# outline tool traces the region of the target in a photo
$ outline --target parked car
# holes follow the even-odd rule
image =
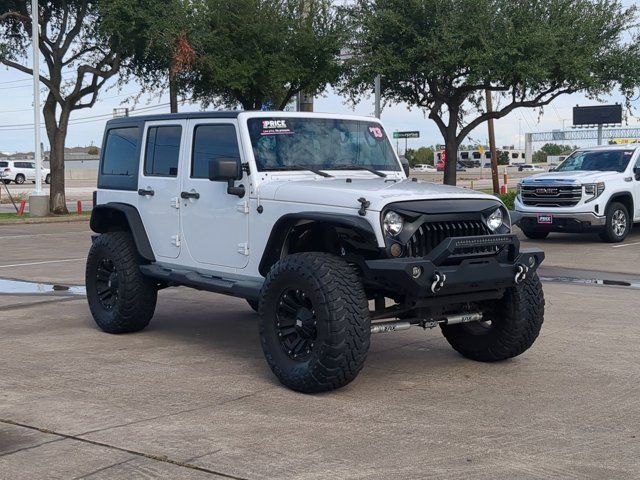
[[[472,159],[462,159],[458,161],[458,165],[460,165],[464,168],[480,168],[481,164],[480,160]]]
[[[36,171],[36,167],[35,162],[31,161],[4,160],[0,160],[0,178],[6,185],[13,181],[17,184],[24,184],[27,180],[35,183]],[[42,167],[42,177],[46,184],[50,184],[50,170]]]
[[[545,170],[541,167],[533,164],[522,164],[518,166],[518,171],[523,172],[533,172],[538,171],[540,172]]]
[[[417,173],[432,173],[437,171],[437,170],[434,166],[426,164],[418,164],[413,167],[413,170]]]
[[[544,239],[552,232],[598,232],[603,240],[609,242],[620,242],[625,239],[635,222],[640,222],[640,146],[623,145],[580,149],[573,153],[551,172],[534,175],[522,180],[518,186],[515,208],[523,217],[520,222],[520,227],[526,236],[533,239]]]
[[[258,331],[268,365],[284,386],[306,393],[334,390],[351,382],[361,371],[369,350],[371,334],[405,330],[413,326],[424,328],[440,327],[447,341],[463,356],[482,362],[500,361],[521,354],[533,344],[543,323],[544,301],[541,282],[535,272],[545,256],[539,248],[522,251],[511,229],[509,212],[498,198],[481,192],[409,179],[381,123],[375,118],[322,114],[271,112],[195,112],[178,114],[129,117],[110,120],[106,126],[90,228],[95,232],[86,265],[87,300],[95,322],[107,333],[125,333],[143,330],[153,317],[159,289],[181,285],[247,299],[249,306],[259,312]]]

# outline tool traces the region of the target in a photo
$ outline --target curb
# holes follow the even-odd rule
[[[9,219],[0,219],[0,225],[13,225],[36,224],[59,223],[64,223],[87,222],[90,220],[90,216],[74,217],[69,218],[65,216],[66,217],[45,217],[41,218]]]

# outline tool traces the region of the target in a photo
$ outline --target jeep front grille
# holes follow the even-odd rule
[[[555,186],[533,185],[522,185],[521,190],[521,196],[523,204],[529,206],[556,207],[571,207],[577,205],[581,199],[582,195],[582,185],[563,185]]]
[[[490,235],[492,231],[480,220],[466,220],[462,221],[454,221],[428,222],[421,225],[416,231],[407,244],[407,256],[412,257],[420,257],[428,255],[434,248],[447,238],[452,237],[463,237],[485,235]],[[457,253],[461,256],[468,256],[494,254],[497,250],[497,247],[493,246],[475,246],[462,249]]]

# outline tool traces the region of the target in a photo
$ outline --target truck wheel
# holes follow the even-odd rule
[[[462,355],[473,360],[488,362],[504,360],[519,355],[531,347],[539,333],[544,319],[544,297],[539,277],[534,273],[521,284],[509,289],[501,300],[483,312],[487,321],[467,323],[446,326],[442,326],[442,331],[445,337],[452,347]]]
[[[50,174],[47,174],[45,178],[45,184],[50,184],[51,182],[51,178]]]
[[[247,299],[246,301],[251,308],[255,312],[257,313],[259,310],[259,301],[255,300],[251,300]]]
[[[333,255],[324,253],[297,253],[285,257],[274,266],[267,276],[261,294],[259,327],[262,347],[268,364],[281,383],[294,390],[306,393],[327,391],[343,387],[352,381],[363,367],[370,346],[370,320],[367,298],[358,275],[345,261]]]
[[[24,184],[25,180],[25,176],[22,174],[17,174],[15,178],[15,183],[18,184]]]
[[[541,240],[547,238],[550,232],[540,231],[528,230],[522,229],[523,234],[528,238],[530,239],[537,240]]]
[[[134,332],[144,329],[150,321],[154,313],[157,297],[157,288],[153,281],[142,275],[139,268],[139,257],[131,236],[128,232],[112,232],[99,235],[93,243],[88,255],[86,269],[86,280],[87,298],[92,315],[97,324],[103,331],[116,334]]]
[[[626,207],[620,203],[614,202],[607,207],[606,214],[606,219],[605,230],[600,233],[600,238],[604,241],[610,243],[617,243],[623,241],[629,233],[631,225],[629,218],[629,214]]]

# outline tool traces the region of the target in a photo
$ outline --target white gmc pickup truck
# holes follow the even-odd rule
[[[608,146],[578,149],[552,171],[525,178],[519,184],[514,209],[523,216],[519,224],[524,234],[531,239],[545,239],[550,232],[598,232],[603,240],[609,242],[620,242],[625,239],[635,222],[640,222],[640,144],[619,146]]]

